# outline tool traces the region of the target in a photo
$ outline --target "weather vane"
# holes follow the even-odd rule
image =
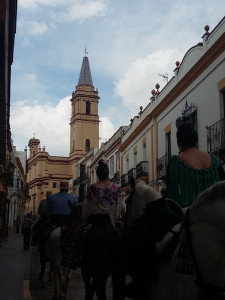
[[[166,73],[163,74],[159,73],[158,74],[159,77],[163,77],[163,81],[166,80],[168,84],[168,74]]]
[[[85,49],[84,53],[85,51],[85,57],[87,53],[88,55],[87,49],[85,44]]]

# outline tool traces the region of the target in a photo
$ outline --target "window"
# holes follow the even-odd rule
[[[57,187],[57,183],[55,182],[53,182],[53,188],[56,188]]]
[[[126,171],[128,174],[129,168],[129,157],[127,157],[126,160]]]
[[[90,105],[91,107],[90,101],[87,101],[86,104],[86,115],[90,115]]]
[[[138,152],[134,153],[134,166],[136,169],[137,161],[137,153]]]
[[[118,154],[116,157],[116,171],[119,171],[120,169],[120,157]]]
[[[85,151],[88,152],[90,151],[90,140],[88,139],[86,139],[85,146]]]
[[[223,106],[223,114],[222,118],[225,118],[225,88],[222,92],[222,96]]]
[[[146,151],[146,144],[143,144],[143,161],[146,161],[147,160]]]
[[[171,155],[171,131],[170,131],[166,133],[166,152],[169,159]]]
[[[110,160],[110,173],[113,174],[114,172],[114,157],[111,157]]]

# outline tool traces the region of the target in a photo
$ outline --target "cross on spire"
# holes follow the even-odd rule
[[[85,52],[85,58],[87,53],[88,55],[87,49],[85,44],[85,49],[84,54]]]

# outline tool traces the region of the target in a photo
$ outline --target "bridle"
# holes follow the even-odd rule
[[[221,287],[205,282],[204,278],[203,277],[196,258],[193,247],[192,238],[190,230],[190,208],[188,208],[186,212],[184,223],[183,225],[186,230],[186,235],[187,245],[193,265],[195,272],[196,278],[196,284],[200,286],[205,290],[210,293],[215,294],[221,294],[225,292],[225,287]]]

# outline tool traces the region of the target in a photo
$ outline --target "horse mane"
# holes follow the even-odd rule
[[[225,226],[225,220],[224,216],[225,210],[225,181],[218,182],[201,193],[199,195],[196,200],[192,205],[190,209],[191,215],[191,219],[195,219],[195,222],[199,222],[202,224],[213,224],[215,230],[216,226],[219,231]]]
[[[132,208],[132,219],[135,220],[143,213],[143,209],[144,209],[147,203],[154,201],[161,198],[161,197],[160,193],[155,190],[155,189],[148,185],[143,181],[139,181],[136,185],[135,187],[135,191]]]
[[[207,204],[211,204],[221,200],[224,201],[225,199],[225,180],[218,182],[212,186],[208,188],[197,196],[196,201],[193,203],[192,208],[199,208],[203,205]]]
[[[158,192],[152,187],[148,185],[143,181],[139,181],[136,185],[136,188],[135,193],[139,199],[139,197],[147,197],[144,199],[146,199],[145,203],[153,201],[158,199],[162,197],[161,196],[159,192]]]

